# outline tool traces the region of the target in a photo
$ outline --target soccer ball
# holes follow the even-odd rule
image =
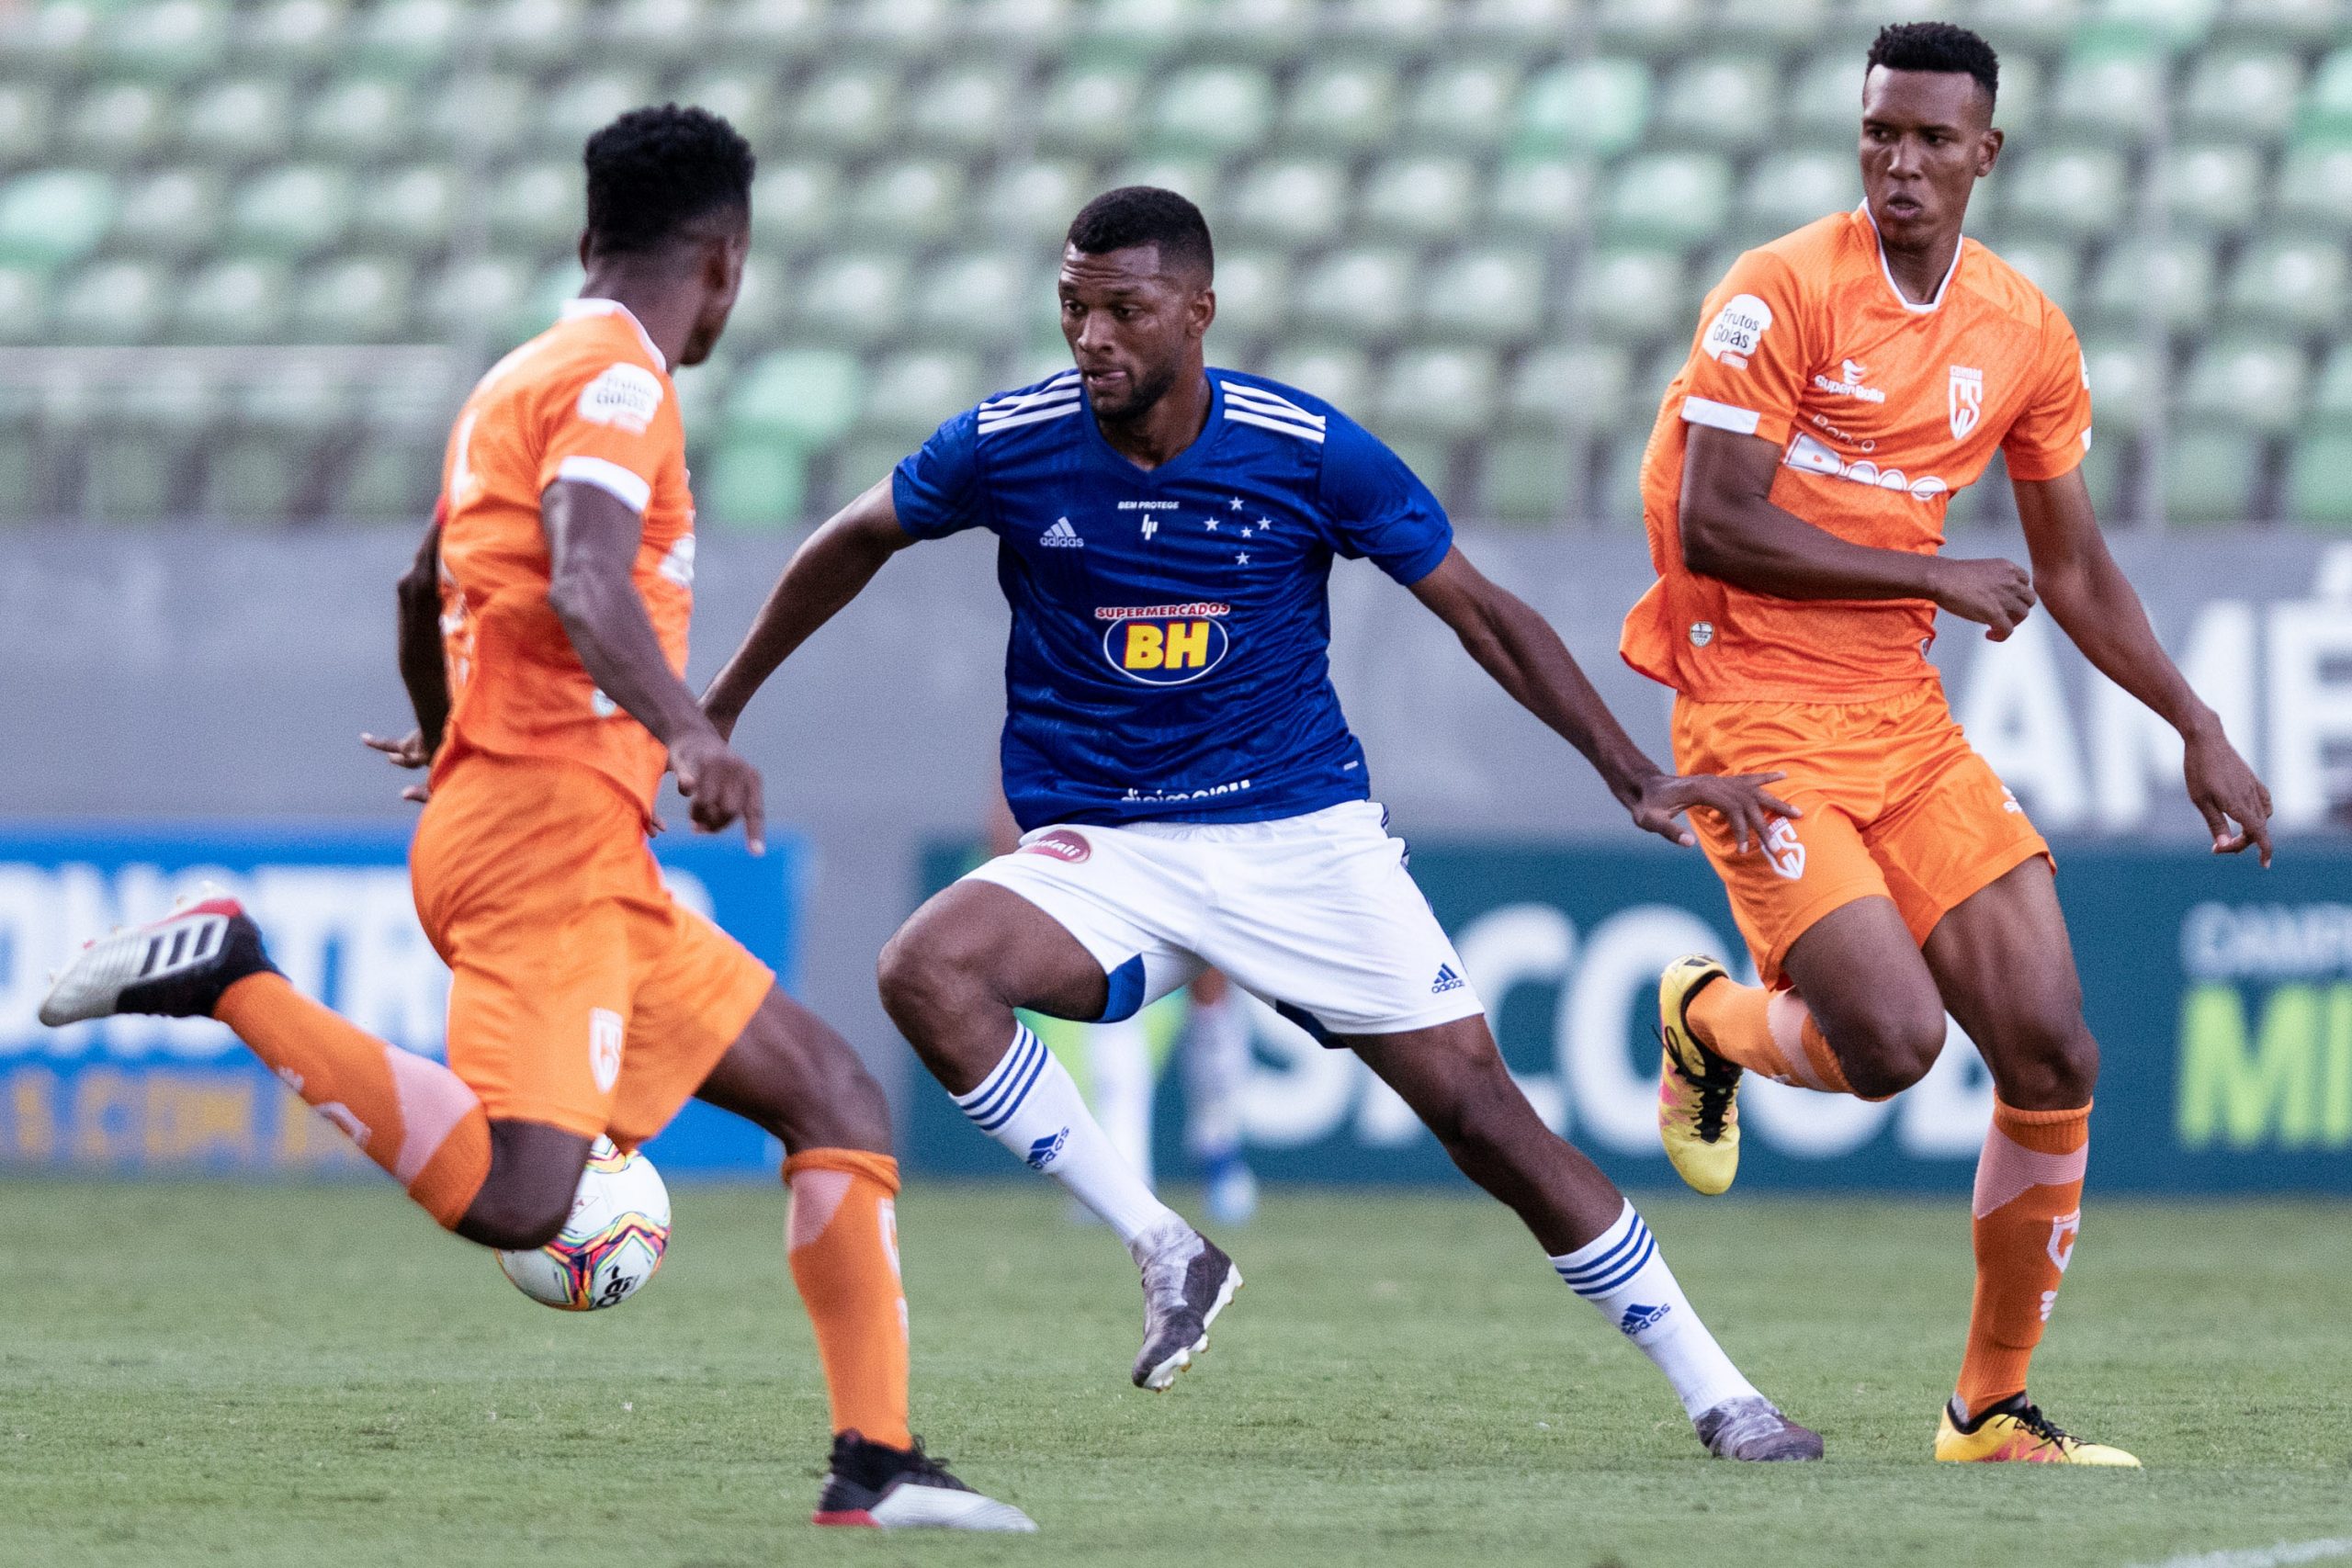
[[[616,1305],[639,1290],[658,1270],[669,1239],[672,1213],[667,1189],[652,1163],[639,1153],[622,1153],[601,1136],[593,1145],[566,1224],[552,1242],[537,1249],[499,1252],[500,1267],[524,1294],[550,1306],[568,1311],[594,1311]]]

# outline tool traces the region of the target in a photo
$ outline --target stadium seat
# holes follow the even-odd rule
[[[2209,54],[2194,62],[2181,100],[2180,129],[2192,133],[2257,141],[2278,141],[2291,126],[2303,76],[2302,62],[2296,54],[2282,50],[2232,51]]]
[[[2088,19],[2086,0],[1979,0],[1971,8],[1970,25],[1982,28],[1987,37],[1998,40],[2003,47],[2002,73],[2006,89],[2010,54],[2043,53],[2068,42]]]
[[[2224,9],[2224,24],[2233,38],[2309,47],[2324,46],[2342,27],[2343,14],[2339,0],[2228,0]]]
[[[1608,428],[1622,423],[1630,375],[1629,358],[1623,349],[1593,344],[1567,344],[1537,348],[1524,355],[1511,375],[1504,395],[1501,417],[1510,429],[1555,434]]]
[[[1548,313],[1547,270],[1543,254],[1537,251],[1481,248],[1465,251],[1435,267],[1423,288],[1419,315],[1424,327],[1441,339],[1507,344],[1525,339],[1542,328]]]
[[[837,351],[793,349],[773,352],[753,362],[738,376],[727,400],[726,437],[729,442],[753,436],[787,444],[805,453],[838,437],[856,421],[864,391],[865,378],[856,357]]]
[[[441,270],[426,287],[422,300],[424,321],[435,335],[474,343],[502,331],[514,318],[528,293],[533,276],[527,265],[515,256],[494,254],[457,260]]]
[[[1217,312],[1210,356],[1220,363],[1228,362],[1246,341],[1282,331],[1289,320],[1291,270],[1287,257],[1281,251],[1244,250],[1218,255],[1216,280]]]
[[[757,56],[783,61],[797,61],[816,53],[829,40],[830,20],[825,8],[808,0],[711,0],[723,7],[713,22],[714,44]]]
[[[0,82],[0,168],[28,165],[39,158],[50,143],[56,114],[55,98],[47,87],[26,82]]]
[[[721,354],[732,353],[749,345],[763,344],[784,334],[791,311],[794,293],[789,284],[797,272],[785,257],[755,248],[747,258],[736,302],[730,313]],[[713,374],[710,363],[695,367],[698,378],[715,382],[725,379],[724,373]]]
[[[643,105],[655,98],[650,76],[631,72],[590,72],[570,77],[546,99],[538,117],[539,143],[548,155],[578,157],[589,136],[628,110]]]
[[[354,75],[330,83],[311,98],[301,113],[300,144],[306,151],[363,164],[379,163],[399,156],[407,147],[414,116],[408,87],[392,78]]]
[[[2301,134],[2337,137],[2352,136],[2352,44],[2335,49],[2323,60],[2307,85],[2301,102],[2299,124]]]
[[[680,104],[699,107],[725,118],[763,155],[781,148],[786,141],[784,118],[772,80],[766,72],[718,69],[697,73],[677,87],[673,95],[659,94],[656,97],[673,97]]]
[[[1622,429],[1614,439],[1600,446],[1599,461],[1594,465],[1595,481],[1587,499],[1587,516],[1596,527],[1616,533],[1639,534],[1642,529],[1644,511],[1639,478],[1647,433],[1645,426],[1640,430]]]
[[[1357,59],[1310,66],[1283,96],[1281,139],[1285,146],[1342,152],[1373,151],[1390,144],[1398,117],[1399,95],[1394,73],[1380,63]]]
[[[914,322],[925,339],[953,344],[1000,344],[1009,339],[1013,322],[1023,318],[1035,302],[1030,294],[1051,295],[1050,254],[984,250],[950,254],[926,272],[913,296]],[[1225,302],[1227,280],[1225,260],[1221,257],[1217,279],[1221,308]]]
[[[384,244],[412,252],[437,251],[447,243],[458,208],[458,186],[457,173],[445,165],[424,164],[390,170],[373,178],[357,202],[354,215],[355,231]]]
[[[1525,525],[1544,525],[1567,521],[1585,455],[1583,443],[1553,433],[1509,434],[1485,444],[1480,492],[1482,512],[1502,523]]]
[[[2165,378],[2159,375],[2146,343],[2128,334],[2110,338],[2088,337],[2084,341],[2084,357],[2092,396],[2094,428],[2105,435],[2120,436],[2136,432],[2145,424],[2156,400],[2164,395]]]
[[[850,236],[910,244],[941,239],[961,227],[964,217],[964,176],[961,165],[940,160],[920,159],[879,164],[851,191],[844,213]]]
[[[1555,66],[1533,77],[1521,96],[1513,139],[1514,149],[1526,152],[1614,154],[1634,146],[1643,134],[1648,119],[1651,88],[1649,73],[1639,62],[1601,56]]]
[[[1352,247],[1336,251],[1310,268],[1302,278],[1295,299],[1295,317],[1309,327],[1348,334],[1369,345],[1391,340],[1408,324],[1414,313],[1413,289],[1418,267],[1408,251],[1382,247]]]
[[[1599,0],[1594,23],[1601,47],[1652,58],[1669,56],[1680,52],[1706,26],[1710,7],[1699,0]]]
[[[202,512],[210,518],[241,523],[282,522],[290,516],[297,491],[307,479],[309,452],[273,435],[240,434],[209,446],[203,455]],[[355,509],[354,516],[368,515]]]
[[[400,337],[407,321],[411,286],[409,268],[394,258],[373,256],[345,257],[315,271],[304,283],[296,299],[295,329],[304,341],[325,343],[392,341]]]
[[[1422,241],[1440,241],[1459,234],[1474,222],[1481,186],[1475,166],[1465,159],[1444,156],[1420,156],[1393,160],[1375,166],[1365,180],[1357,227],[1368,235]]]
[[[752,189],[753,245],[797,251],[811,245],[833,231],[839,196],[839,175],[833,164],[815,162],[763,163],[755,175]],[[571,220],[570,196],[566,196],[565,221]]]
[[[457,0],[384,0],[363,12],[350,56],[354,63],[404,74],[421,75],[445,64],[467,19]]]
[[[1121,61],[1156,61],[1188,40],[1199,18],[1197,0],[1102,0],[1083,12],[1069,47],[1079,55]]]
[[[1588,223],[1593,201],[1596,176],[1593,165],[1586,160],[1525,154],[1507,159],[1496,172],[1487,215],[1497,228],[1535,236],[1566,236],[1578,232]]]
[[[2086,40],[2068,54],[2056,77],[2050,101],[2052,121],[2059,130],[2124,144],[2146,136],[2161,114],[2167,85],[2167,56],[2152,42],[2126,41],[2120,39]]]
[[[413,527],[433,512],[441,469],[441,444],[437,438],[412,437],[397,440],[371,439],[347,454],[338,484],[326,502],[342,517],[398,522]],[[306,478],[302,466],[292,468],[288,477],[300,483]]]
[[[495,0],[480,22],[483,44],[496,62],[537,72],[571,63],[590,24],[581,0]]]
[[[2334,529],[2352,530],[2352,434],[2340,430],[2303,436],[2293,447],[2287,478],[2287,506],[2292,520]]]
[[[2165,519],[2178,525],[2244,522],[2251,515],[2263,457],[2263,438],[2233,431],[2198,429],[2175,434],[2165,455],[2164,500]]]
[[[925,81],[913,94],[906,128],[911,139],[923,146],[978,157],[990,153],[1006,141],[1012,118],[1015,85],[1005,70],[985,67],[960,67],[947,70]]]
[[[1851,147],[1859,142],[1861,87],[1866,72],[1860,53],[1838,48],[1817,52],[1797,68],[1781,98],[1784,107],[1784,125],[1792,139]],[[2009,62],[2004,62],[2004,76]]]
[[[1500,145],[1510,133],[1513,111],[1519,100],[1521,72],[1515,65],[1492,60],[1445,61],[1432,66],[1413,92],[1406,118],[1411,138],[1424,146],[1458,148],[1483,152]]]
[[[1130,66],[1097,62],[1076,65],[1049,81],[1036,112],[1038,145],[1051,151],[1102,155],[1121,152],[1131,143],[1142,107],[1145,82],[1141,72]]]
[[[878,151],[899,135],[900,102],[897,74],[878,67],[863,66],[829,71],[810,83],[797,95],[790,118],[794,149],[822,150],[842,156]]]
[[[1214,0],[1191,40],[1191,46],[1204,56],[1239,60],[1270,66],[1292,61],[1303,54],[1316,35],[1318,17],[1315,0]],[[1001,10],[1035,9],[1021,0],[1010,0]]]
[[[2161,187],[2168,214],[2175,226],[2210,234],[2235,233],[2250,226],[2260,209],[2263,191],[2262,158],[2254,146],[2243,143],[2194,143],[2172,149],[2165,167]]]
[[[97,432],[85,449],[83,481],[83,514],[92,520],[111,523],[151,523],[169,515],[175,497],[182,492],[177,472],[186,457],[186,442],[146,431]]]
[[[998,168],[977,209],[990,225],[1014,240],[1057,243],[1081,206],[1099,191],[1088,166],[1061,159],[1010,163]]]
[[[2022,232],[2082,239],[2105,235],[2121,225],[2129,188],[2125,161],[2109,147],[2057,145],[2030,152],[2007,175],[2006,183],[1996,179],[1994,189],[2004,190],[1997,210],[2003,226]]]
[[[1271,83],[1263,73],[1241,67],[1203,67],[1178,73],[1158,96],[1149,115],[1147,145],[1156,151],[1179,154],[1236,154],[1261,145],[1272,121],[1275,99]]]
[[[1776,237],[1823,217],[1849,208],[1860,197],[1860,178],[1854,152],[1797,152],[1769,155],[1758,164],[1740,196],[1739,209],[1743,223],[1762,238]]]
[[[2125,28],[2151,35],[2168,49],[2184,51],[2194,51],[2205,42],[2221,9],[2221,0],[2100,0],[2096,12],[2095,28]]]
[[[1758,146],[1773,132],[1780,97],[1779,83],[1769,62],[1749,55],[1710,55],[1684,62],[1673,70],[1661,91],[1653,129],[1657,137],[1668,141],[1738,150]]]
[[[1345,410],[1365,405],[1371,379],[1368,359],[1362,350],[1348,342],[1285,343],[1269,356],[1263,372],[1272,379],[1298,389]]]
[[[238,247],[265,254],[295,257],[311,255],[336,243],[350,225],[355,201],[350,175],[344,168],[324,164],[295,164],[265,171],[242,183],[232,194],[230,209],[230,239]]]
[[[584,196],[577,165],[548,160],[512,166],[493,186],[484,216],[492,238],[518,248],[548,249],[577,237],[584,219]]]
[[[2090,315],[2104,327],[2123,332],[2143,321],[2152,307],[2167,326],[2177,328],[2204,321],[2212,310],[2215,289],[2215,268],[2211,248],[2196,239],[2176,239],[2154,248],[2128,237],[2111,243],[2089,288]]]
[[[978,358],[969,354],[924,351],[893,355],[878,361],[870,376],[857,420],[857,429],[865,436],[888,436],[910,449],[926,438],[944,419],[977,403],[991,388]]]
[[[2281,434],[2301,422],[2306,410],[2307,368],[2299,344],[2275,340],[2231,338],[2206,343],[2190,364],[2178,407],[2193,429],[2229,429]]]
[[[50,333],[51,289],[45,273],[23,266],[0,266],[0,344],[17,345],[47,342]],[[0,416],[0,426],[5,424],[5,416]]]
[[[97,38],[99,58],[107,67],[130,74],[176,81],[195,79],[219,67],[230,47],[230,7],[220,0],[150,0],[104,13]]]
[[[798,291],[797,333],[831,341],[865,344],[879,341],[896,330],[905,313],[909,264],[903,254],[888,251],[864,251],[824,255],[808,271]]]
[[[289,271],[282,262],[269,259],[231,259],[215,262],[176,290],[174,325],[179,336],[197,342],[227,344],[268,342],[279,336],[286,323],[291,287]]]
[[[113,221],[119,204],[115,184],[107,175],[86,170],[51,169],[21,175],[0,190],[0,262],[51,267],[77,260],[94,251]]]
[[[64,282],[56,300],[56,322],[62,336],[68,342],[122,344],[153,341],[175,291],[161,268],[145,262],[121,259],[101,262],[82,270]]]
[[[294,446],[312,442],[351,419],[355,412],[354,389],[348,380],[318,365],[298,365],[243,381],[231,389],[234,421],[242,428],[271,434]]]
[[[1682,319],[1696,303],[1684,298],[1684,266],[1678,253],[1656,249],[1628,248],[1596,251],[1587,257],[1576,282],[1575,316],[1597,341],[1612,344],[1639,343],[1670,333],[1688,336],[1695,328],[1695,321]]]
[[[1994,247],[2000,257],[2010,264],[2071,317],[2075,308],[2082,253],[2075,244],[2031,240],[2014,242],[1997,241]]]
[[[789,526],[801,519],[807,481],[806,461],[801,453],[781,442],[762,438],[731,441],[718,448],[705,477],[698,469],[697,502],[716,522],[729,528],[749,531],[769,531]]]
[[[1732,179],[1729,163],[1716,154],[1694,153],[1646,153],[1625,159],[1617,166],[1603,202],[1600,223],[1604,238],[1615,241],[1689,245],[1715,234],[1729,214]]]
[[[241,57],[285,74],[331,65],[345,42],[351,19],[349,9],[341,0],[274,0],[244,11],[236,43]]]
[[[65,118],[63,141],[69,152],[119,166],[151,154],[160,147],[170,128],[170,97],[164,90],[146,83],[119,81],[96,85],[75,99]]]
[[[2352,235],[2352,134],[2333,139],[2301,141],[2290,147],[2280,164],[2273,201],[2277,215],[2297,228],[2336,236]]]
[[[2312,419],[2315,428],[2352,435],[2352,344],[2339,344],[2329,353],[2318,378],[2312,401]]]
[[[2228,285],[2227,304],[2232,314],[2243,320],[2314,330],[2329,327],[2344,319],[2347,276],[2345,246],[2339,242],[2289,239],[2266,241],[2254,244],[2241,256]]]
[[[247,78],[227,81],[206,88],[188,105],[182,120],[178,141],[182,154],[225,164],[239,164],[281,156],[291,141],[293,118],[290,90],[284,81]]]
[[[505,72],[466,76],[463,89],[427,94],[420,128],[433,149],[489,163],[506,157],[521,149],[536,123],[538,104],[536,90],[526,79]]]
[[[1260,163],[1239,177],[1229,204],[1233,230],[1239,237],[1281,241],[1297,248],[1328,242],[1334,233],[1343,231],[1347,209],[1347,174],[1340,164],[1322,158],[1287,158]]]

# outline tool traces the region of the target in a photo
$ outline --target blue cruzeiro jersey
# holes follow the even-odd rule
[[[1416,582],[1443,560],[1453,539],[1442,505],[1396,455],[1347,417],[1314,397],[1259,378],[1210,368],[1213,404],[1201,436],[1168,464],[1148,471],[1115,452],[1098,430],[1076,370],[992,399],[948,421],[895,471],[894,500],[900,525],[920,539],[984,526],[1000,537],[998,581],[1012,610],[1001,765],[1008,801],[1024,829],[1054,822],[1246,821],[1288,817],[1369,795],[1365,757],[1345,722],[1328,672],[1328,577],[1333,556],[1369,557],[1402,584]]]

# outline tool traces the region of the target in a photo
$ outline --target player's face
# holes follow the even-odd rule
[[[1066,248],[1058,280],[1062,329],[1097,417],[1119,422],[1137,418],[1157,404],[1188,369],[1199,367],[1201,341],[1214,314],[1214,297],[1204,278],[1181,270],[1173,274],[1162,267],[1158,245],[1147,245],[1096,254]]]
[[[680,366],[698,365],[707,358],[721,335],[740,291],[749,240],[747,217],[702,243],[699,278],[703,290],[703,303],[693,329],[678,357]]]
[[[1963,73],[1898,71],[1876,66],[1866,76],[1860,157],[1868,205],[1882,234],[1890,243],[1909,249],[1949,235],[1959,228],[1975,179],[1990,173],[2003,139],[1990,125],[1991,101],[1974,78]]]

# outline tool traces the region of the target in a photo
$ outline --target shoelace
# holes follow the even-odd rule
[[[2008,1413],[2022,1426],[2039,1438],[2062,1450],[2074,1440],[2067,1433],[2041,1413],[2038,1405],[2029,1404],[2021,1410]]]
[[[947,1456],[933,1456],[926,1451],[923,1438],[913,1434],[910,1438],[910,1457],[905,1468],[906,1474],[939,1483],[956,1490],[969,1490],[947,1471]]]
[[[1702,1142],[1714,1143],[1722,1137],[1737,1080],[1691,1073],[1684,1064],[1682,1054],[1667,1045],[1660,1031],[1653,1024],[1652,1032],[1675,1065],[1676,1073],[1699,1092],[1698,1133]]]

